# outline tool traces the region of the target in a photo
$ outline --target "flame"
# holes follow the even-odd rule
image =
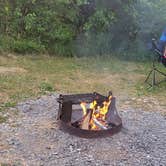
[[[102,107],[101,105],[100,107],[95,99],[92,103],[90,103],[89,109],[93,110],[92,111],[92,117],[89,124],[92,131],[93,130],[100,130],[99,125],[104,126],[101,128],[106,128],[104,127],[106,124],[106,115],[109,109],[109,107],[111,103],[112,96],[109,96],[107,101],[105,101],[102,103]],[[87,113],[86,103],[84,102],[83,102],[79,105],[81,105],[83,112],[84,117]]]
[[[86,104],[87,103],[83,102],[79,105],[81,105],[83,112],[84,117],[85,116],[87,112],[86,105]]]

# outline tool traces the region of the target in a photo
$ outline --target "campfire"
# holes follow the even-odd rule
[[[79,124],[78,127],[85,130],[108,130],[106,129],[110,128],[108,121],[107,123],[106,114],[108,113],[109,107],[111,103],[111,100],[112,96],[109,96],[107,100],[102,103],[102,105],[99,105],[95,99],[92,103],[88,104],[84,102],[80,102],[82,103],[80,104],[82,108],[83,114],[84,115],[82,119],[77,122],[75,122]]]
[[[118,114],[115,104],[115,96],[114,98],[111,92],[109,92],[108,96],[104,96],[98,93],[94,92],[94,93],[85,94],[65,95],[60,95],[58,99],[59,105],[59,109],[58,118],[56,119],[61,120],[61,121],[63,125],[68,126],[68,129],[75,131],[74,133],[83,132],[84,134],[89,133],[97,133],[101,132],[102,133],[106,131],[110,133],[114,133],[118,131],[122,125],[122,123],[121,119]]]

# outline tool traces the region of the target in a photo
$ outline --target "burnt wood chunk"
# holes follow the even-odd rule
[[[100,128],[102,130],[107,130],[108,128],[103,124],[95,118],[93,118],[93,120],[96,126]]]

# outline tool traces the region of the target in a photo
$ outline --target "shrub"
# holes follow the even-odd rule
[[[73,57],[73,48],[72,44],[70,44],[66,43],[66,45],[63,43],[54,43],[56,44],[48,45],[48,48],[47,49],[50,54],[54,54],[60,56]]]
[[[11,37],[7,36],[0,36],[0,52],[4,52],[2,51],[9,52],[14,52],[22,54],[31,53],[41,53],[45,52],[45,46],[39,43],[38,43],[35,41],[27,39],[15,39]]]
[[[11,50],[12,43],[14,42],[14,39],[10,37],[6,36],[0,36],[0,52],[5,51],[7,52]]]
[[[22,40],[15,40],[12,46],[12,50],[17,53],[25,54],[26,53],[41,53],[45,51],[45,47],[42,45],[37,43],[37,42],[30,40],[20,39]]]

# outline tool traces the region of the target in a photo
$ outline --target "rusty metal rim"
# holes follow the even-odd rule
[[[72,135],[73,135],[84,138],[90,138],[109,137],[121,131],[122,125],[121,123],[119,126],[115,126],[110,129],[106,130],[95,131],[89,130],[83,130],[79,128],[76,128],[70,124],[64,122],[59,120],[58,122],[59,124],[59,129],[68,133]]]

